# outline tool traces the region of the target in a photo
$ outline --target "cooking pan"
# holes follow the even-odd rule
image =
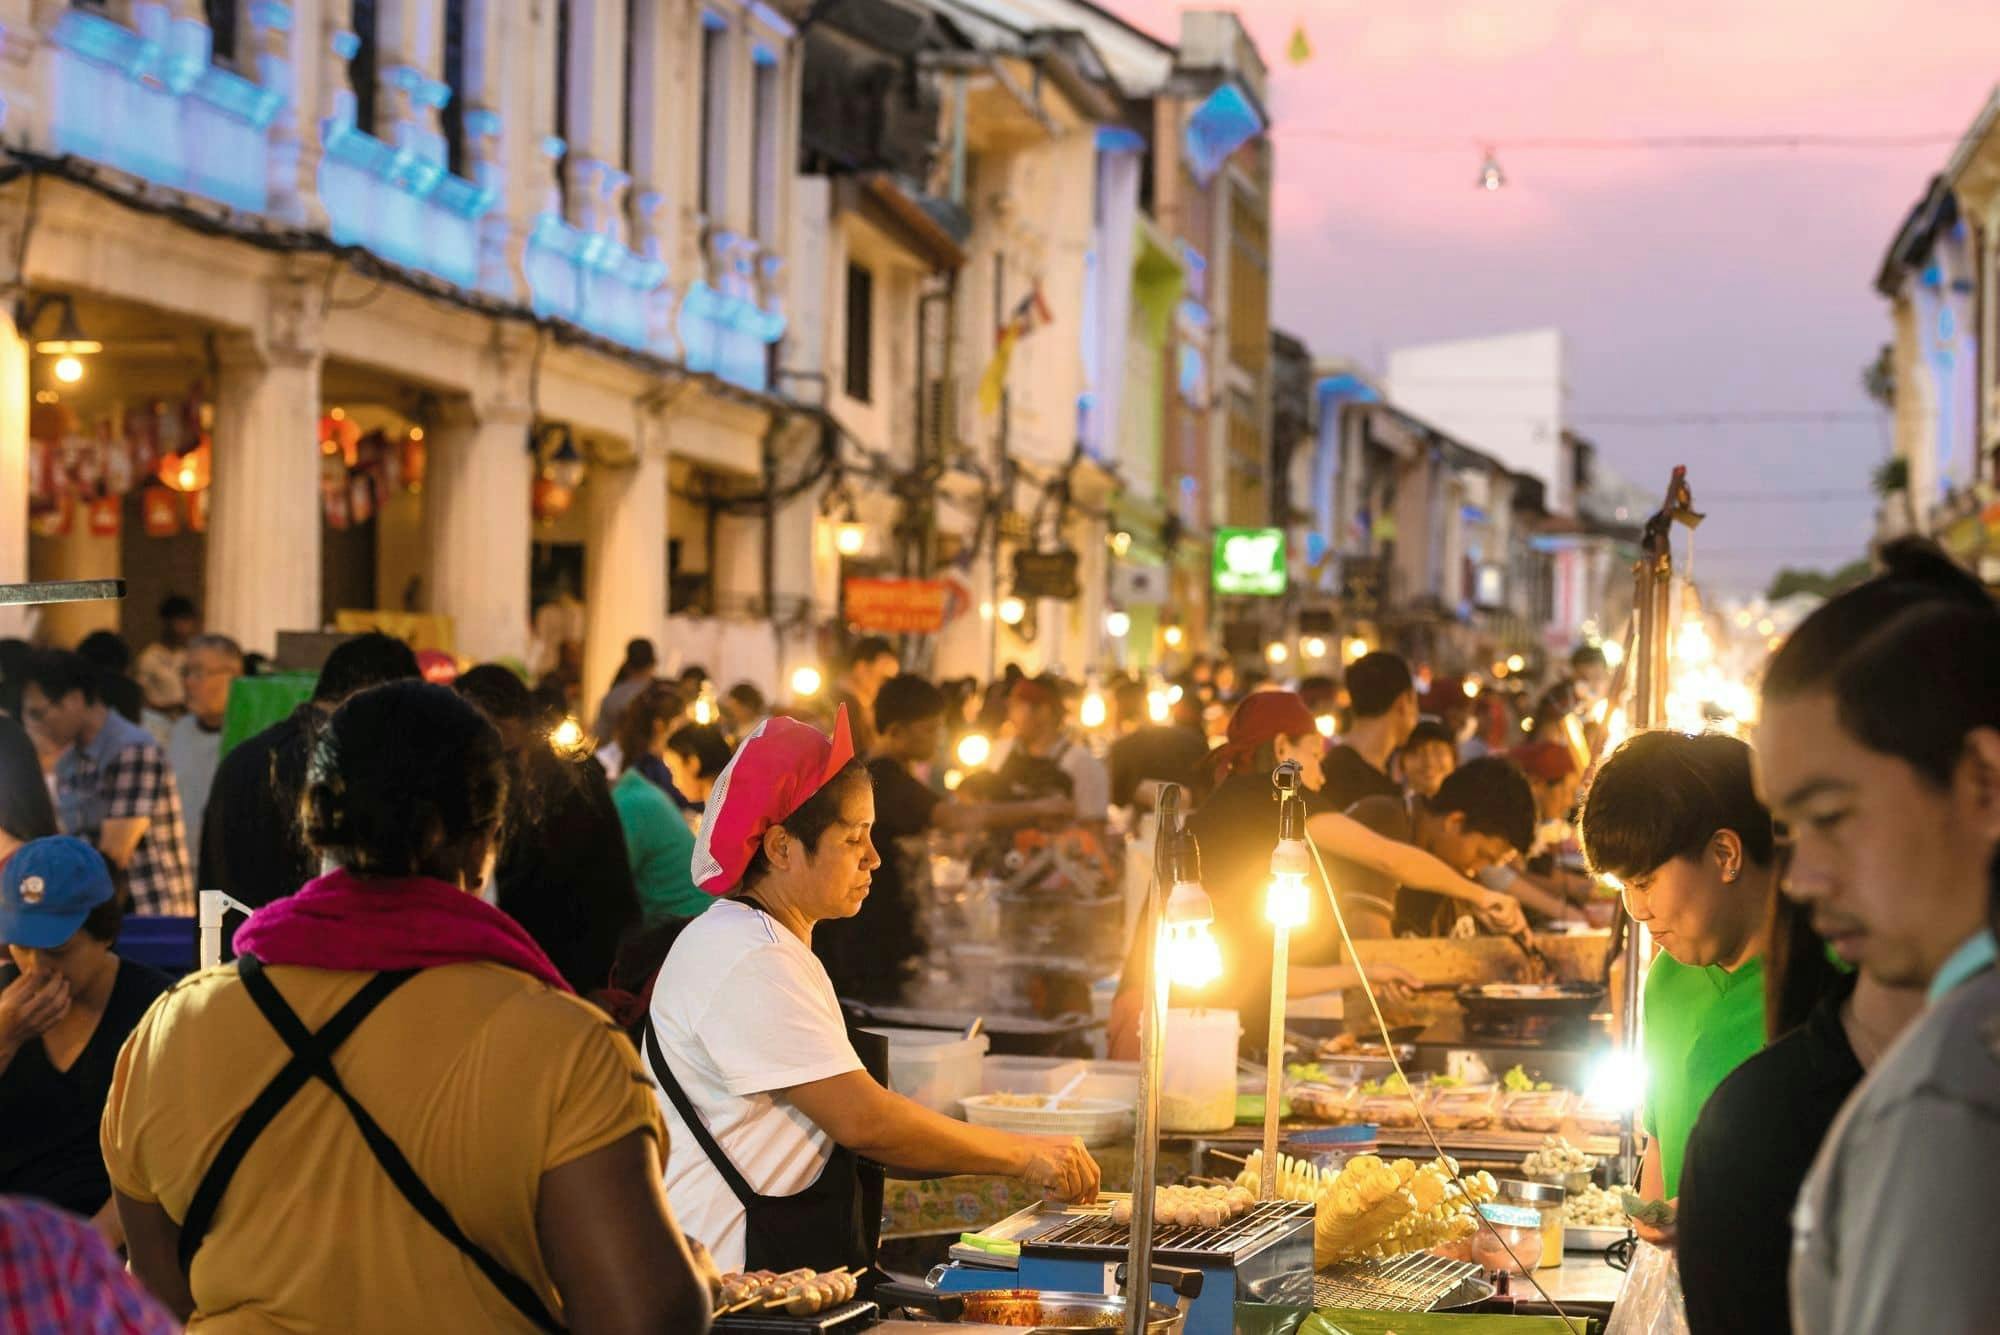
[[[1530,1019],[1588,1018],[1604,1003],[1608,991],[1601,983],[1570,981],[1543,984],[1493,983],[1460,986],[1454,995],[1471,1021],[1500,1023]]]
[[[929,1286],[888,1282],[877,1286],[873,1299],[883,1310],[905,1307],[921,1310],[944,1322],[980,1323],[1053,1335],[1124,1329],[1128,1299],[1118,1296],[1024,1289],[977,1290],[946,1295]],[[1186,1302],[1200,1295],[1203,1277],[1201,1271],[1154,1265],[1153,1279],[1171,1286],[1182,1301],[1180,1307],[1150,1302],[1146,1329],[1150,1335],[1183,1335]],[[1124,1266],[1119,1267],[1119,1279],[1123,1282]]]

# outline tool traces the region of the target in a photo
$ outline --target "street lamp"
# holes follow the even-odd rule
[[[1113,609],[1105,614],[1105,628],[1108,635],[1115,639],[1123,639],[1129,634],[1131,627],[1131,616],[1121,609]]]
[[[1328,648],[1326,640],[1320,636],[1314,635],[1304,639],[1301,647],[1306,657],[1314,659],[1322,659],[1327,656]]]
[[[1285,664],[1289,657],[1289,651],[1284,643],[1279,641],[1274,641],[1267,645],[1265,653],[1267,659],[1273,666]]]
[[[834,528],[834,543],[837,553],[844,557],[855,557],[860,555],[866,546],[867,536],[867,527],[858,521],[848,520],[837,523]]]

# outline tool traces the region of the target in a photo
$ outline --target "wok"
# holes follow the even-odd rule
[[[1569,981],[1543,984],[1493,983],[1460,986],[1455,995],[1468,1018],[1476,1021],[1503,1022],[1537,1018],[1587,1018],[1604,1003],[1608,991],[1601,983]]]

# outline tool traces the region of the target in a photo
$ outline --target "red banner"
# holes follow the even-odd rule
[[[946,580],[850,578],[845,581],[846,620],[851,627],[866,631],[904,633],[934,633],[941,630],[949,616],[950,588]]]

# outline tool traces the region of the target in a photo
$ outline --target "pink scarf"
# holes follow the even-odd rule
[[[235,949],[273,965],[295,965],[328,970],[382,972],[488,960],[520,971],[564,992],[572,991],[538,944],[509,915],[450,884],[430,878],[360,878],[342,869],[305,884],[297,893],[256,910],[234,936]]]

